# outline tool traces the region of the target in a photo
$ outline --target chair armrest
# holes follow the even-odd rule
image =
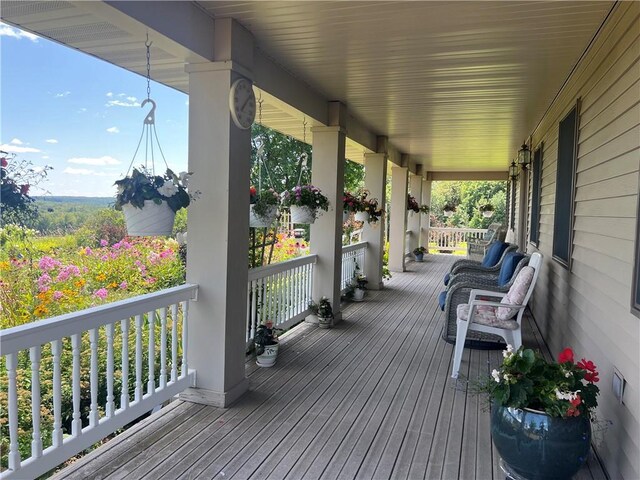
[[[491,274],[469,273],[463,272],[465,273],[459,273],[451,276],[448,284],[447,289],[451,289],[455,285],[460,283],[471,284],[475,288],[494,289],[498,287],[498,274]]]
[[[505,292],[497,292],[492,290],[474,289],[470,291],[469,303],[476,301],[477,302],[485,302],[482,304],[487,305],[491,304],[493,306],[507,306],[507,304],[502,304],[499,302],[493,302],[481,300],[475,300],[478,295],[493,297],[496,298],[504,298],[507,293]]]

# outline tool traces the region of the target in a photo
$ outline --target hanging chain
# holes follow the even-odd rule
[[[307,144],[306,143],[306,125],[307,127],[306,117],[303,117],[303,143]]]
[[[145,44],[146,48],[147,70],[147,99],[150,99],[150,83],[151,79],[150,72],[150,48],[153,42],[149,42],[149,36],[148,31],[146,35],[146,40]]]
[[[262,124],[262,107],[263,101],[261,93],[261,90],[259,90],[258,107],[258,115],[259,117],[258,122],[261,126]]]

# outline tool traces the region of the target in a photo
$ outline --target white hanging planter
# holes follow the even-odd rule
[[[254,205],[250,205],[249,215],[250,223],[250,227],[258,228],[263,227],[268,227],[273,224],[276,218],[278,211],[278,207],[275,205],[272,206],[266,211],[264,216],[259,216],[254,213]]]
[[[129,204],[122,205],[122,209],[124,213],[128,236],[166,236],[171,235],[173,228],[175,216],[175,212],[170,208],[166,201],[157,204],[152,200],[145,200],[143,209],[141,209]]]
[[[357,212],[355,215],[355,220],[359,222],[367,222],[369,219],[369,214],[366,212]]]
[[[277,343],[273,345],[266,345],[264,348],[264,353],[256,356],[256,364],[260,367],[271,367],[275,365],[278,353],[279,348],[279,344]]]
[[[313,224],[315,221],[315,209],[305,206],[297,206],[293,205],[290,207],[291,215],[291,223],[298,224]]]
[[[349,218],[349,211],[345,211],[347,210],[343,211],[343,224],[347,222]]]
[[[446,217],[451,217],[454,213],[454,211],[452,210],[444,210],[443,213]]]
[[[493,216],[494,212],[495,211],[483,211],[482,213],[483,217],[487,218],[491,218]]]

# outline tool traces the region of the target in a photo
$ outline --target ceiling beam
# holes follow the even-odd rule
[[[508,180],[508,171],[450,171],[452,172],[429,171],[427,174],[427,180],[436,181],[504,181]]]

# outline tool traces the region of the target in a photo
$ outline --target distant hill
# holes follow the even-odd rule
[[[98,207],[106,207],[112,205],[115,201],[114,197],[92,197],[70,196],[35,196],[34,198],[38,204],[49,203],[82,205]]]

